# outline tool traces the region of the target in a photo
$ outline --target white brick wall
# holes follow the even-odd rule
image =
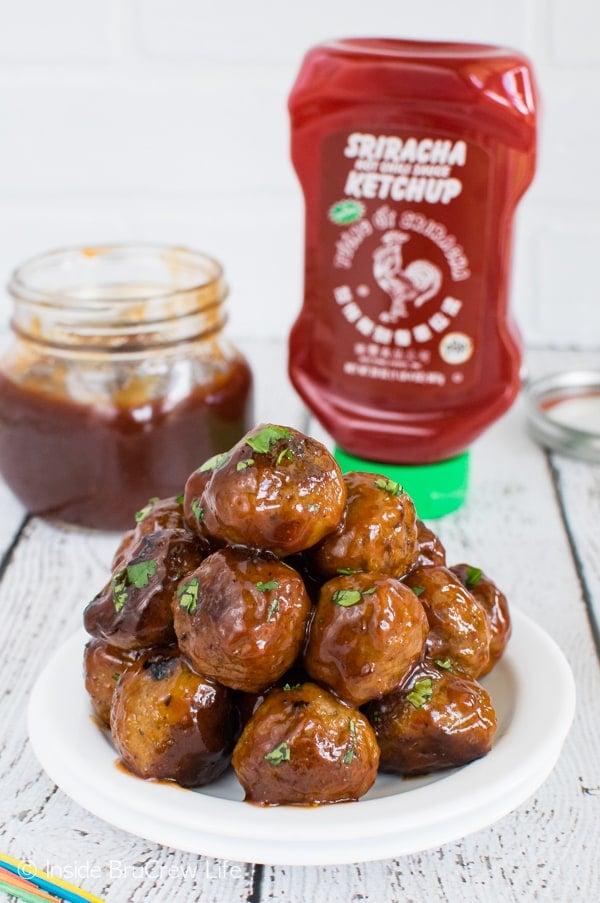
[[[302,210],[299,190],[288,157],[287,95],[305,49],[331,36],[367,34],[503,42],[527,52],[533,60],[543,99],[541,162],[536,182],[520,209],[512,296],[516,313],[528,341],[600,347],[600,304],[596,264],[600,242],[600,185],[596,150],[600,145],[600,4],[595,0],[430,0],[426,4],[399,0],[305,0],[297,5],[273,0],[21,0],[0,0],[0,281],[24,258],[57,245],[135,239],[186,243],[213,253],[223,261],[232,287],[230,306],[233,333],[285,336],[301,302]],[[6,321],[10,301],[3,299],[0,321]]]

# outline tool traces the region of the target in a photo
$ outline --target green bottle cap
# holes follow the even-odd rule
[[[469,452],[465,452],[455,457],[431,464],[417,465],[402,465],[373,461],[357,457],[335,446],[334,455],[343,472],[354,471],[364,471],[382,474],[400,483],[413,500],[419,518],[424,520],[439,518],[459,508],[465,500],[467,494],[469,467]]]

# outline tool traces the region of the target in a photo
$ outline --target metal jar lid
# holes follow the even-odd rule
[[[570,456],[600,463],[600,370],[562,371],[533,381],[526,385],[528,400],[528,417],[530,430],[535,439],[544,446]]]

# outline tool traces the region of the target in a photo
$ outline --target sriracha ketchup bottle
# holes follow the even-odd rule
[[[398,479],[414,497],[420,517],[437,517],[459,506],[466,493],[469,444],[511,405],[519,388],[520,351],[518,335],[507,310],[514,208],[534,175],[536,149],[536,93],[530,65],[523,55],[495,46],[382,39],[348,39],[321,44],[308,52],[289,98],[292,132],[292,159],[304,193],[306,214],[304,304],[290,336],[289,369],[294,387],[337,443],[336,454],[343,468],[378,471]]]

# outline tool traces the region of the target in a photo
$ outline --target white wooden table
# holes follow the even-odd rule
[[[576,719],[555,770],[533,797],[493,826],[454,843],[399,859],[331,867],[272,867],[223,862],[187,854],[139,839],[100,821],[67,798],[40,769],[29,746],[26,728],[26,705],[35,678],[56,647],[80,625],[82,608],[107,577],[117,536],[68,529],[29,516],[0,484],[0,850],[74,882],[112,903],[131,901],[226,903],[270,901],[374,901],[504,901],[600,899],[600,685],[598,663],[600,595],[600,467],[540,451],[527,434],[522,400],[472,448],[472,489],[467,506],[434,525],[446,545],[450,561],[468,560],[480,565],[500,584],[511,602],[532,616],[560,644],[574,671],[578,695]],[[279,344],[244,343],[257,378],[257,419],[287,423],[311,431],[311,423],[285,378],[285,349]],[[555,352],[537,348],[526,355],[530,372],[540,374],[573,365],[600,366],[600,353]],[[72,743],[77,743],[77,724],[73,724]]]

